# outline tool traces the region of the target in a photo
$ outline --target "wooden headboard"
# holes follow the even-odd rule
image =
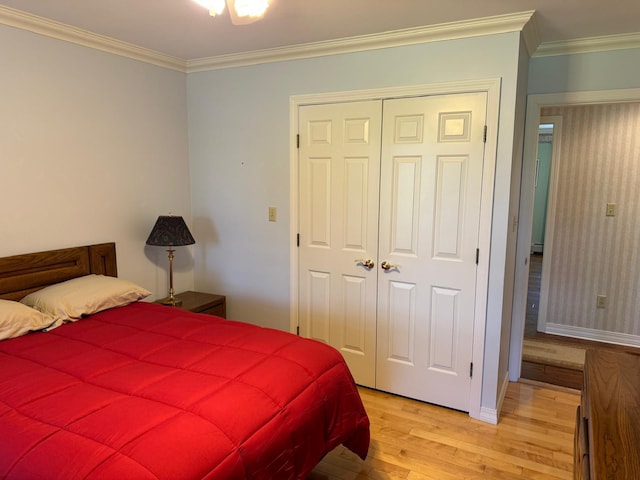
[[[0,298],[10,300],[19,300],[28,294],[47,286],[91,273],[117,277],[117,269],[115,243],[104,243],[100,244],[24,254],[0,258]]]

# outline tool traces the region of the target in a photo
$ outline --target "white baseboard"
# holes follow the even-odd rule
[[[545,333],[596,341],[621,345],[636,347],[640,347],[640,336],[614,332],[605,331],[580,327],[569,326],[551,323],[546,323]]]
[[[493,409],[485,407],[480,407],[480,415],[477,419],[494,425],[498,424],[499,414],[502,408],[506,394],[509,383],[509,376],[508,371],[503,379],[503,380],[497,400],[497,408]]]
[[[503,406],[504,400],[506,396],[507,391],[509,384],[509,372],[507,371],[505,377],[504,375],[502,385],[501,387],[498,398],[497,416],[499,417],[501,411]]]
[[[476,419],[490,424],[497,425],[498,421],[498,413],[497,409],[492,409],[485,407],[480,407],[480,415]]]

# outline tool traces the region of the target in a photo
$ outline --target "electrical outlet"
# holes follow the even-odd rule
[[[606,295],[597,295],[596,307],[599,308],[606,308],[606,302],[607,298]]]
[[[607,203],[606,210],[606,216],[616,216],[616,204],[614,203]]]
[[[276,222],[277,218],[277,211],[276,207],[269,207],[268,212],[268,220],[271,222]]]

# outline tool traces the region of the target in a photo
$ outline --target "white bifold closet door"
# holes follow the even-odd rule
[[[476,287],[476,251],[478,243],[487,93],[465,93],[411,98],[306,106],[299,109],[299,231],[299,318],[301,335],[329,343],[343,354],[358,384],[468,412]]]

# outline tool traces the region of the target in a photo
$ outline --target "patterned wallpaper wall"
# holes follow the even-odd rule
[[[550,268],[547,323],[631,335],[640,335],[640,103],[622,103],[544,108],[541,115],[557,115],[562,117],[558,183],[553,238],[552,257],[544,260]],[[596,295],[607,295],[606,308],[596,308]],[[615,203],[617,211],[614,217],[606,216],[607,203]]]

